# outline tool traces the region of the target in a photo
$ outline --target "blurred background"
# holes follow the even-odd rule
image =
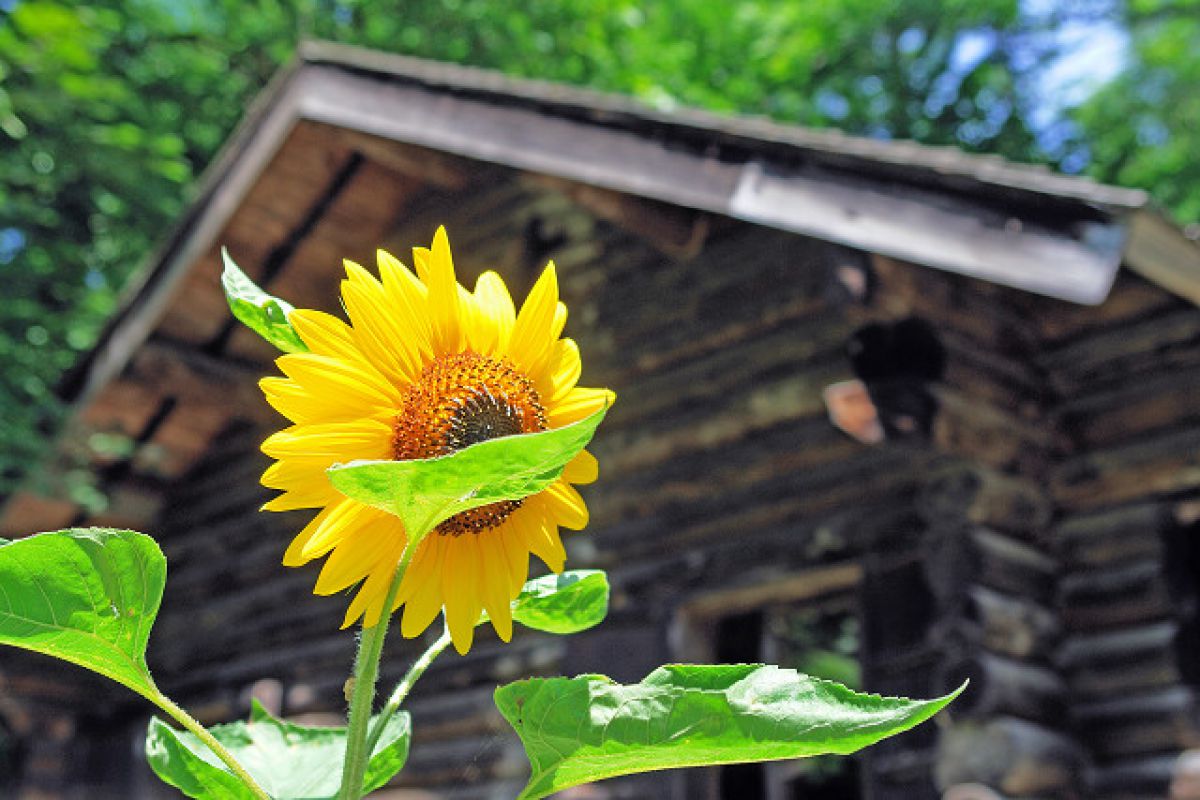
[[[521,5],[472,0],[112,0],[108,2],[0,1],[0,270],[5,284],[0,323],[0,496],[9,491],[41,451],[60,414],[53,389],[61,374],[89,348],[130,274],[188,202],[190,188],[256,95],[303,38],[320,38],[629,94],[662,109],[693,105],[887,139],[910,139],[1039,163],[1121,185],[1145,188],[1185,226],[1200,218],[1200,3],[1190,0],[972,0],[968,2],[825,0],[714,3],[704,0],[641,3],[624,0],[535,0]],[[102,504],[84,472],[65,472],[56,477],[81,504]]]
[[[585,536],[569,537],[570,565],[604,567],[615,585],[610,617],[596,632],[562,641],[524,634],[508,646],[484,633],[469,657],[441,660],[412,700],[420,738],[394,798],[511,798],[524,773],[511,735],[490,704],[495,684],[531,674],[596,671],[634,682],[663,660],[778,663],[875,691],[924,697],[973,680],[947,719],[851,760],[827,759],[670,775],[582,790],[575,797],[732,800],[1101,797],[1118,800],[1200,796],[1200,377],[1200,0],[671,2],[423,0],[117,0],[83,3],[0,0],[0,536],[88,523],[152,531],[173,570],[149,659],[161,684],[208,723],[244,717],[252,694],[277,713],[336,722],[353,636],[337,629],[342,603],[310,596],[314,571],[281,570],[279,552],[307,515],[261,515],[262,436],[281,425],[256,388],[276,353],[230,319],[218,282],[218,247],[226,244],[254,279],[298,305],[334,310],[342,256],[368,262],[380,244],[401,254],[447,224],[463,282],[496,267],[521,296],[546,258],[555,258],[589,385],[612,385],[622,397],[597,440],[603,480],[586,490],[592,517]],[[0,799],[173,797],[151,778],[139,755],[148,708],[80,671],[11,651],[0,652]],[[287,118],[291,90],[314,102],[325,116]],[[639,105],[499,74],[630,95]],[[688,112],[689,108],[770,119],[795,129]],[[489,74],[379,55],[386,52],[489,69]],[[280,72],[314,38],[371,49],[308,46],[297,70]],[[146,266],[147,291],[125,287]]]

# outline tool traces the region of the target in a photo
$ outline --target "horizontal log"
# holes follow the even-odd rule
[[[1109,724],[1092,726],[1080,733],[1081,739],[1098,761],[1106,762],[1171,753],[1176,753],[1191,742],[1194,735],[1182,719],[1175,718],[1166,720],[1152,719],[1123,720]]]
[[[1062,428],[1082,449],[1116,445],[1166,428],[1193,426],[1200,420],[1200,409],[1194,401],[1200,386],[1200,365],[1149,375],[1102,392],[1090,392],[1064,403],[1060,411]]]
[[[940,470],[928,477],[917,499],[917,512],[931,525],[970,523],[982,525],[1017,534],[1023,538],[1035,539],[1050,520],[1053,512],[1052,506],[1040,486],[1031,481],[1015,477],[975,464],[958,464]]]
[[[1172,616],[1174,609],[1162,571],[1164,565],[1157,559],[1144,559],[1117,566],[1071,573],[1063,576],[1059,583],[1059,603],[1065,623],[1076,630],[1096,631],[1156,621]]]
[[[1084,726],[1126,719],[1156,718],[1165,719],[1171,715],[1186,716],[1194,708],[1195,696],[1191,689],[1183,687],[1173,687],[1162,690],[1143,694],[1122,696],[1072,705],[1071,717]]]
[[[1102,792],[1107,795],[1118,794],[1161,798],[1167,795],[1172,778],[1172,773],[1180,757],[1172,755],[1154,755],[1117,761],[1096,766],[1089,770],[1088,783],[1098,795]],[[1171,794],[1172,800],[1184,800],[1193,796]]]
[[[1089,746],[1099,759],[1111,760],[1176,751],[1195,740],[1195,699],[1192,690],[1177,685],[1144,693],[1122,695],[1072,705],[1070,716]]]
[[[509,730],[508,724],[492,702],[495,689],[492,685],[450,692],[430,693],[425,692],[415,693],[405,706],[414,718],[414,742],[448,739],[453,737]]]
[[[1057,563],[1040,550],[1015,539],[984,528],[961,524],[930,527],[922,539],[923,562],[930,588],[943,605],[953,608],[961,607],[973,586],[982,586],[1004,593],[1027,597],[1040,604],[1048,605],[1054,596]]]
[[[666,555],[674,558],[687,549],[729,544],[730,530],[754,532],[778,529],[786,533],[841,514],[856,504],[878,507],[877,501],[901,502],[911,488],[913,463],[910,452],[864,450],[859,457],[838,461],[823,469],[789,469],[719,494],[702,491],[714,484],[708,480],[692,487],[696,494],[686,502],[663,503],[627,509],[622,514],[596,512],[593,540],[601,551],[620,554],[622,563],[635,563],[639,558]],[[813,544],[814,553],[795,552],[796,560],[874,544],[888,548],[887,534],[867,519],[861,531],[849,530],[836,536],[825,535]],[[737,562],[761,561],[761,557],[744,551]],[[621,487],[609,487],[610,492],[621,492]],[[900,536],[895,541],[902,545],[908,542]]]
[[[964,680],[970,680],[970,688],[955,701],[955,712],[964,716],[983,717],[998,714],[1008,714],[1029,720],[1053,722],[1059,720],[1066,709],[1067,689],[1061,678],[1052,670],[991,654],[984,653],[943,663],[937,670],[936,683],[940,689],[949,690],[961,685]]]
[[[1039,359],[1061,396],[1076,396],[1085,391],[1127,382],[1132,378],[1174,362],[1172,356],[1195,350],[1194,344],[1200,337],[1200,312],[1193,306],[1181,304],[1175,309],[1159,313],[1137,322],[1102,331],[1048,352]]]
[[[998,342],[1010,343],[1033,339],[1026,321],[1018,319],[990,294],[995,287],[960,276],[941,273],[891,257],[872,253],[871,262],[877,286],[875,294],[897,310],[898,314],[915,315],[938,320],[943,328],[959,337],[977,343],[980,349],[994,354]]]
[[[1200,472],[1195,465],[1195,454],[1200,448],[1200,428],[1193,426],[1181,426],[1139,437],[1130,443],[1092,451],[1067,459],[1051,470],[1049,488],[1054,498],[1067,512],[1097,509],[1141,501],[1158,496],[1192,490],[1200,486]]]
[[[1107,299],[1102,304],[1087,306],[1031,296],[1021,298],[1027,310],[1027,324],[1032,324],[1039,333],[1045,350],[1054,351],[1075,342],[1094,336],[1100,331],[1122,329],[1131,321],[1149,318],[1156,312],[1176,307],[1180,304],[1178,297],[1129,270],[1119,270]]]
[[[1057,664],[1064,670],[1072,670],[1088,664],[1107,663],[1132,660],[1149,653],[1159,653],[1172,649],[1180,626],[1174,621],[1161,621],[1113,631],[1083,635],[1074,635],[1064,641],[1056,657]]]
[[[1022,597],[995,591],[981,586],[973,586],[967,590],[962,607],[951,611],[939,621],[930,632],[931,641],[943,649],[952,649],[965,643],[973,649],[981,647],[1018,660],[1046,662],[1050,660],[1062,635],[1061,625],[1055,613],[1048,607]]]
[[[989,787],[978,783],[970,783],[968,784],[959,784],[951,786],[942,793],[941,800],[1007,800],[1007,798]]]
[[[939,407],[933,423],[932,442],[940,451],[967,458],[997,470],[1010,469],[1019,471],[1038,468],[1045,458],[1045,452],[1060,445],[1056,440],[1053,427],[1023,419],[980,400],[971,389],[961,390],[939,384],[934,391]]]
[[[1081,781],[1086,756],[1074,740],[1051,728],[1011,717],[1000,717],[983,722],[962,722],[951,725],[941,731],[935,773],[938,785],[943,788],[965,783],[979,783],[996,788],[1005,794],[1019,797],[1067,793]]]
[[[1072,695],[1078,702],[1088,702],[1122,694],[1150,692],[1180,685],[1180,672],[1175,660],[1170,654],[1164,652],[1146,656],[1126,664],[1094,664],[1075,670],[1067,676]]]
[[[1160,532],[1170,521],[1170,507],[1165,503],[1152,501],[1068,516],[1054,528],[1051,535],[1067,569],[1094,569],[1162,556],[1163,544]]]
[[[695,257],[702,249],[709,230],[708,215],[699,212],[598,187],[548,176],[530,176],[524,179],[560,192],[597,217],[612,223],[645,240],[671,258],[688,259]]]
[[[402,776],[402,785],[424,787],[432,787],[459,784],[473,784],[505,778],[512,779],[527,773],[528,767],[522,762],[515,734],[503,735],[493,733],[480,736],[466,736],[438,742],[426,741],[419,747],[413,747]]]

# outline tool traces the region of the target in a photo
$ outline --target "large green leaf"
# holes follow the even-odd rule
[[[602,676],[522,680],[496,689],[497,706],[519,735],[532,765],[531,779],[518,800],[534,800],[575,785],[619,775],[671,768],[794,758],[822,754],[847,754],[912,727],[934,715],[961,691],[929,702],[856,693],[839,684],[769,665],[670,666],[660,667],[636,685],[619,685]]]
[[[249,721],[211,727],[210,731],[274,800],[322,800],[337,797],[347,736],[345,727],[309,727],[278,720],[255,702]],[[146,754],[151,767],[161,779],[192,798],[250,800],[254,797],[199,739],[189,732],[176,730],[158,719],[152,719],[147,732]],[[385,785],[405,765],[411,736],[411,719],[406,712],[392,715],[370,757],[364,779],[364,794]]]
[[[256,285],[235,263],[225,248],[222,248],[223,269],[222,283],[230,309],[236,318],[276,347],[287,353],[306,352],[308,348],[293,328],[287,316],[294,310],[289,303],[266,292]]]
[[[512,609],[513,619],[527,627],[556,634],[572,634],[591,628],[603,620],[608,610],[609,586],[605,572],[598,570],[576,570],[543,576],[526,582]]]
[[[47,654],[85,667],[120,683],[157,703],[159,696],[145,662],[145,648],[161,599],[166,573],[166,562],[157,544],[149,536],[126,530],[96,529],[74,529],[35,535],[0,546],[0,643]]]
[[[439,523],[460,512],[499,501],[523,498],[542,490],[559,477],[567,463],[587,445],[608,409],[602,409],[584,419],[562,428],[536,433],[502,437],[477,443],[445,456],[428,459],[397,461],[357,461],[328,468],[328,474],[334,487],[347,496],[400,517],[411,535],[417,540]]]

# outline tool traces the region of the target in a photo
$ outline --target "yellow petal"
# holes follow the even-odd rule
[[[531,513],[522,516],[516,527],[524,539],[529,552],[537,556],[554,572],[561,572],[564,566],[566,555],[555,525],[549,518],[540,494],[525,500]]]
[[[417,277],[395,257],[380,249],[377,253],[377,261],[384,288],[395,317],[404,322],[404,328],[412,346],[421,354],[423,362],[431,356],[430,328],[427,312],[427,289]]]
[[[459,307],[459,288],[456,280],[451,252],[444,227],[438,227],[430,250],[413,249],[420,276],[428,289],[427,301],[433,350],[435,354],[459,352],[462,343]]]
[[[393,569],[379,568],[372,571],[360,587],[349,607],[343,621],[342,628],[348,627],[360,617],[364,618],[363,627],[372,627],[380,621],[387,592],[394,574],[394,565],[398,562],[399,554],[392,553],[389,560]],[[389,562],[381,559],[381,567]]]
[[[381,516],[385,513],[351,500],[346,500],[333,507],[333,511],[318,528],[301,550],[301,555],[308,560],[323,555],[346,539],[358,532],[361,527],[378,522]]]
[[[519,594],[528,576],[528,546],[520,535],[515,531],[511,519],[487,535],[496,537],[498,551],[504,559],[508,581],[508,593],[510,600],[515,599]],[[529,512],[518,509],[513,515]]]
[[[586,450],[580,452],[580,453],[567,464],[562,474],[563,480],[573,484],[588,484],[593,482],[597,479],[599,466],[596,458]]]
[[[480,598],[480,563],[472,541],[473,536],[466,535],[457,537],[448,537],[445,566],[443,573],[443,597],[445,604],[446,621],[456,650],[464,655],[470,648],[473,638],[474,630],[482,609],[482,602]]]
[[[318,422],[331,417],[330,412],[346,414],[343,408],[315,401],[305,390],[293,381],[286,378],[273,376],[260,379],[259,385],[268,403],[291,422],[296,423]]]
[[[264,473],[261,479],[262,484],[269,488],[285,490],[290,496],[288,503],[294,508],[321,506],[329,502],[340,499],[340,495],[329,481],[325,471],[326,466],[314,461],[282,461],[272,464]],[[281,510],[273,507],[265,510]],[[303,505],[293,505],[302,501]]]
[[[361,360],[362,356],[352,337],[349,326],[332,315],[320,311],[307,309],[296,309],[287,317],[311,352],[342,359]]]
[[[533,369],[544,359],[553,341],[551,331],[558,303],[558,288],[555,266],[551,261],[531,290],[515,321],[508,349],[510,359],[530,375],[536,374]]]
[[[544,562],[551,571],[558,573],[563,570],[565,563],[565,552],[557,527],[549,526],[542,529],[538,538],[531,541],[531,552]]]
[[[332,501],[339,500],[340,496],[334,489],[332,495],[323,487],[318,487],[314,484],[307,484],[301,487],[290,489],[263,504],[260,509],[264,511],[280,512],[321,507]]]
[[[268,402],[292,422],[298,424],[343,421],[372,416],[392,418],[395,408],[382,405],[357,405],[344,402],[339,395],[315,394],[291,379],[280,377],[268,377],[260,380],[259,384]]]
[[[535,385],[541,396],[549,399],[551,404],[564,398],[575,386],[581,374],[581,361],[578,346],[571,338],[556,340],[552,346],[544,369],[536,373]]]
[[[328,557],[319,575],[313,593],[319,595],[329,595],[340,591],[358,582],[380,565],[381,550],[390,552],[391,548],[381,544],[386,538],[403,537],[402,525],[382,517],[373,524],[361,527],[351,536],[343,539]]]
[[[570,391],[560,400],[552,404],[547,411],[547,418],[550,428],[559,428],[585,418],[605,407],[614,404],[616,396],[611,390],[576,387]]]
[[[587,526],[589,518],[589,513],[585,502],[579,493],[574,487],[560,479],[552,484],[539,495],[556,524],[575,530],[580,530]]]
[[[442,598],[439,582],[430,582],[422,587],[418,593],[405,604],[401,625],[402,635],[406,638],[414,638],[422,634],[436,619],[442,611]]]
[[[361,419],[352,421],[295,425],[271,435],[263,443],[261,449],[265,454],[278,459],[300,458],[325,459],[330,463],[358,459],[387,459],[391,449],[392,428],[387,424],[373,419]]]
[[[512,631],[511,599],[508,594],[508,569],[494,539],[489,534],[475,536],[477,552],[481,555],[482,564],[481,577],[483,606],[487,611],[493,626],[502,641],[511,641]]]
[[[284,555],[282,563],[286,566],[293,567],[301,566],[312,559],[304,556],[302,552],[304,547],[315,533],[332,513],[339,503],[335,502],[325,508],[312,519],[290,543]],[[341,502],[350,502],[346,500]]]
[[[359,278],[342,282],[341,294],[348,314],[353,324],[352,334],[358,348],[369,362],[394,384],[406,385],[416,379],[420,371],[421,360],[419,352],[411,346],[406,330],[398,322],[388,304],[383,287],[360,267],[348,264],[346,269],[362,274]]]
[[[432,535],[423,540],[420,546],[426,556],[418,562],[416,557],[409,569],[411,573],[415,570],[413,583],[405,602],[401,626],[402,635],[407,638],[412,638],[421,634],[436,618],[442,609],[442,574],[444,567],[445,537]]]
[[[400,403],[401,395],[394,385],[373,369],[369,369],[358,363],[312,353],[300,353],[281,356],[276,363],[285,374],[302,387],[310,396],[327,398],[332,402],[336,402],[358,417],[369,417],[379,413],[380,409],[395,409]]]
[[[480,352],[487,355],[502,354],[507,351],[515,322],[515,308],[511,297],[501,277],[493,271],[487,271],[480,276],[476,284],[474,296],[479,313],[480,324],[488,327],[490,335],[485,346]]]
[[[560,301],[556,305],[550,332],[550,340],[553,341],[557,339],[562,335],[568,316],[568,309],[566,305]]]

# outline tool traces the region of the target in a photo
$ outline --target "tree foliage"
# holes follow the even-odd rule
[[[1149,189],[1159,203],[1173,212],[1179,223],[1200,223],[1200,127],[1200,11],[1200,0],[1133,0],[1119,10],[1121,22],[1130,35],[1129,63],[1120,75],[1081,104],[1073,113],[1081,142],[1090,156],[1087,172],[1102,181]]]
[[[1040,146],[1027,87],[1036,83],[1038,59],[1030,55],[1021,5],[1015,0],[807,0],[803,2],[680,0],[653,4],[625,0],[531,0],[519,7],[482,0],[22,0],[0,0],[0,229],[0,266],[7,283],[0,311],[0,412],[9,435],[0,444],[0,495],[36,457],[58,417],[53,390],[62,373],[92,344],[126,280],[188,201],[188,188],[235,125],[245,106],[305,37],[323,38],[625,93],[666,109],[679,104],[767,116],[808,126],[836,126],[852,133],[944,144],[1026,160],[1054,161]],[[1194,87],[1200,77],[1196,0],[1129,0],[1130,6],[1104,6],[1136,29],[1130,69],[1073,112],[1078,137],[1093,159],[1086,169],[1110,181],[1150,187],[1186,221],[1200,216],[1194,120],[1200,118]]]

